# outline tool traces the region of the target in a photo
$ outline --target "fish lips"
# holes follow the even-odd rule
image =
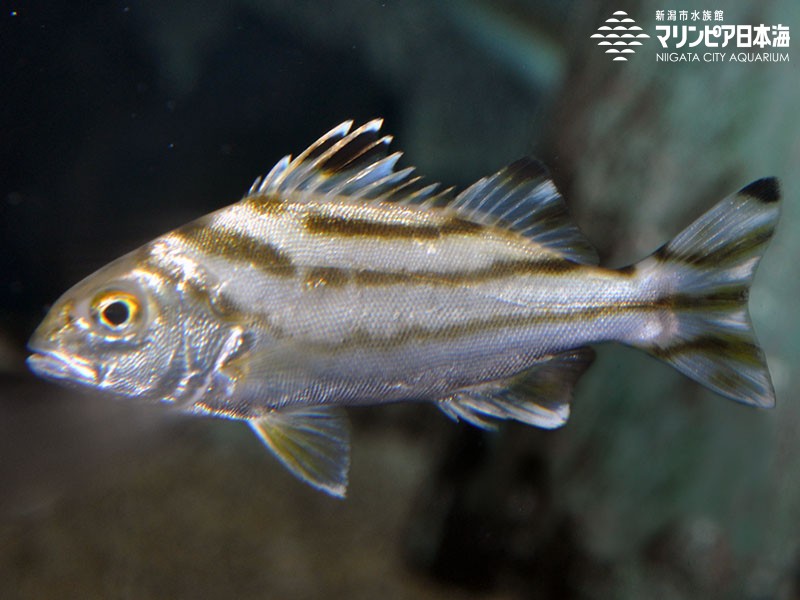
[[[35,352],[27,358],[26,362],[28,366],[35,374],[47,378],[61,381],[65,383],[73,383],[87,385],[96,385],[98,378],[98,370],[88,361],[78,356],[67,353],[60,350],[38,350],[35,348],[31,348]]]

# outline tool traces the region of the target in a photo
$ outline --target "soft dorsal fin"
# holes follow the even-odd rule
[[[598,264],[598,259],[595,249],[580,231],[570,217],[565,203],[549,176],[547,169],[542,163],[530,156],[518,160],[490,176],[479,180],[457,196],[452,205],[463,218],[489,225],[510,229],[558,253],[569,260],[586,264]]]
[[[302,202],[323,197],[329,200],[351,203],[358,200],[374,202],[394,202],[426,208],[446,206],[464,219],[517,232],[569,260],[589,264],[598,263],[596,252],[570,218],[566,205],[542,164],[531,157],[521,159],[495,173],[476,182],[453,200],[449,189],[437,193],[438,184],[425,184],[420,177],[413,175],[413,166],[394,171],[401,152],[386,153],[392,136],[380,134],[382,119],[375,119],[351,131],[353,121],[347,121],[329,131],[294,159],[289,156],[282,158],[263,179],[258,178],[249,189],[248,198],[263,196],[271,201],[291,196],[292,202]]]
[[[334,128],[320,138],[294,159],[289,154],[281,159],[263,179],[257,178],[248,192],[248,197],[261,195],[282,197],[291,194],[295,202],[326,195],[332,200],[345,199],[349,202],[360,199],[383,201],[414,198],[420,201],[436,196],[438,184],[424,185],[420,177],[412,176],[414,170],[412,166],[395,172],[394,168],[402,153],[398,152],[387,154],[388,146],[392,139],[389,135],[380,136],[382,119],[375,119],[351,131],[353,121],[347,121]]]

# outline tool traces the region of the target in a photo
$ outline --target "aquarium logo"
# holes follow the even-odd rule
[[[635,53],[634,47],[642,45],[640,39],[651,37],[643,32],[642,28],[635,24],[634,19],[630,18],[625,11],[615,11],[612,16],[605,20],[605,24],[599,27],[596,33],[591,36],[592,39],[600,39],[598,46],[608,47],[604,52],[613,56],[613,61],[627,61],[627,56]]]

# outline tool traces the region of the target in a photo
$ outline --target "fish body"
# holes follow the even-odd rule
[[[615,341],[643,349],[724,396],[756,406],[773,406],[775,397],[764,358],[752,331],[745,303],[753,273],[777,222],[779,193],[776,179],[762,179],[729,196],[651,256],[624,270],[598,267],[595,251],[569,218],[563,201],[540,162],[525,157],[457,195],[421,183],[410,168],[395,170],[400,153],[388,154],[389,136],[382,136],[378,119],[353,130],[350,121],[333,129],[295,158],[285,157],[239,202],[165,234],[83,280],[58,300],[31,339],[30,367],[43,376],[120,395],[167,402],[187,411],[244,420],[296,476],[333,495],[345,495],[349,462],[349,432],[341,407],[403,401],[432,401],[452,418],[489,428],[495,420],[512,419],[548,429],[566,422],[574,384],[593,359],[592,343]]]

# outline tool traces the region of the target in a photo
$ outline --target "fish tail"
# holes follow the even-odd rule
[[[775,403],[775,395],[763,351],[758,345],[748,312],[747,302],[750,288],[757,265],[774,232],[779,214],[780,193],[777,178],[765,178],[754,182],[723,200],[648,258],[634,266],[635,272],[655,290],[657,309],[633,344],[668,363],[689,377],[724,396],[740,402],[761,407],[772,407]]]

